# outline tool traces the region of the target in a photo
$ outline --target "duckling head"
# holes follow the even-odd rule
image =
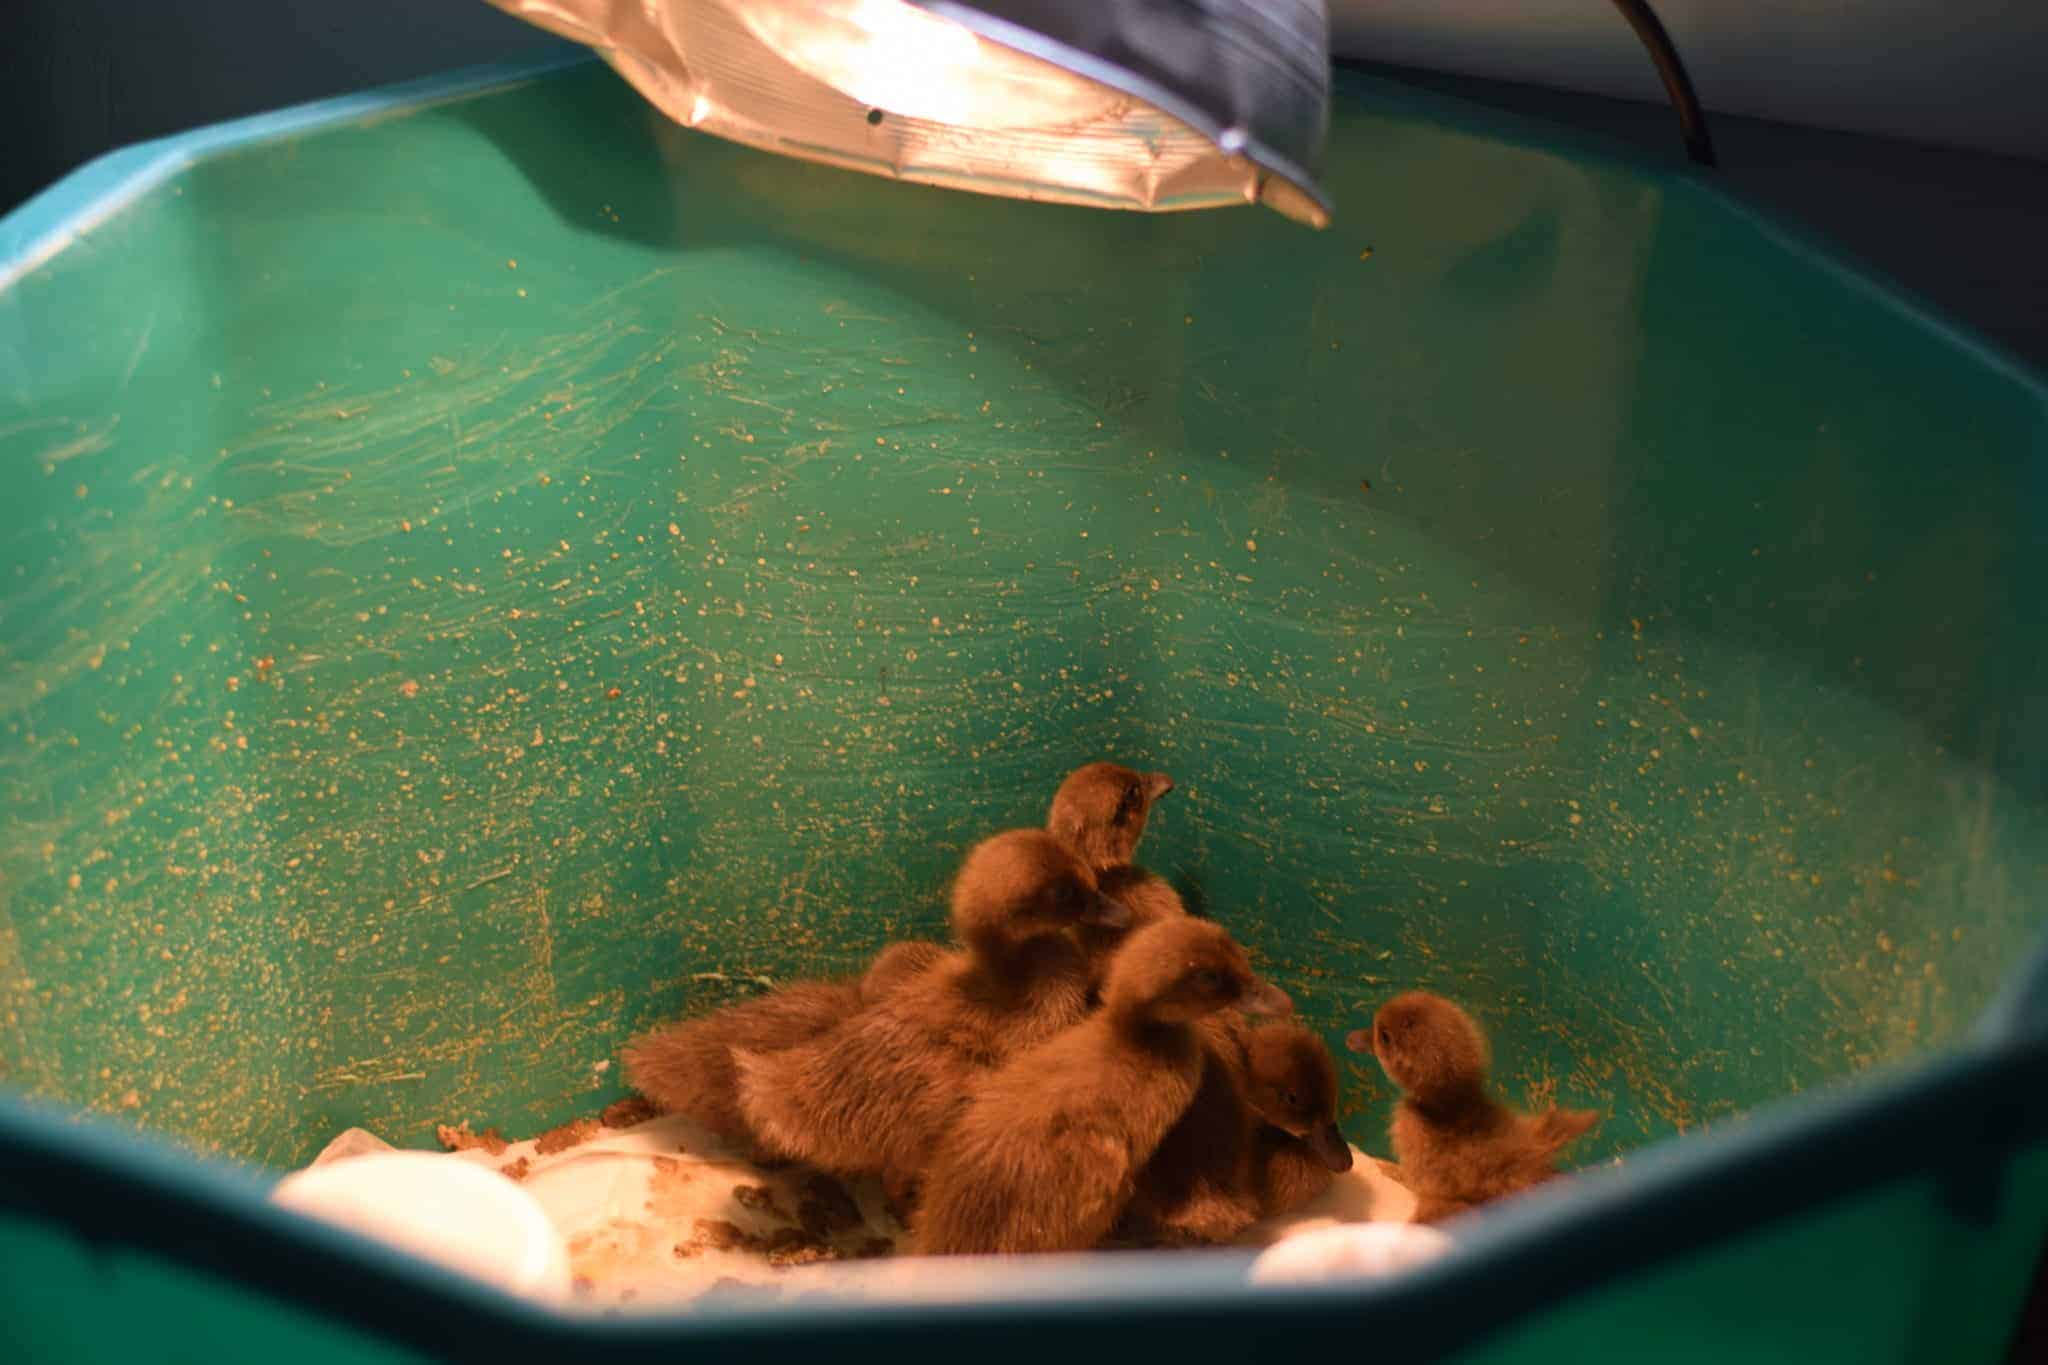
[[[1489,1061],[1487,1044],[1475,1021],[1453,1002],[1428,992],[1412,991],[1393,998],[1378,1010],[1371,1029],[1355,1031],[1347,1037],[1347,1046],[1354,1052],[1372,1051],[1391,1081],[1412,1097],[1423,1100],[1474,1091],[1483,1085]]]
[[[1116,1013],[1141,1015],[1160,1022],[1187,1023],[1224,1009],[1235,1008],[1256,1016],[1290,1015],[1293,1005],[1285,993],[1256,976],[1244,951],[1221,926],[1209,921],[1180,918],[1159,921],[1136,930],[1112,959],[1103,995],[1106,1006]]]
[[[1353,1151],[1334,1120],[1338,1096],[1336,1067],[1322,1039],[1303,1025],[1291,1021],[1266,1025],[1251,1031],[1245,1045],[1246,1099],[1261,1121],[1303,1140],[1331,1171],[1342,1172],[1351,1168]]]
[[[1079,927],[1120,930],[1132,923],[1130,908],[1100,892],[1095,874],[1088,865],[1045,830],[1026,829],[997,834],[975,846],[963,862],[952,889],[951,919],[955,935],[964,943],[993,940],[1020,941]]]
[[[1131,862],[1142,837],[1152,804],[1175,789],[1173,779],[1163,772],[1144,773],[1110,762],[1093,762],[1070,773],[1055,793],[1046,828],[1097,870]]]

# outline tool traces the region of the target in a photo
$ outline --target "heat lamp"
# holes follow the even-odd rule
[[[903,180],[1029,199],[1142,210],[1180,210],[1259,201],[1317,227],[1328,222],[1329,205],[1314,176],[1326,130],[1330,78],[1324,0],[898,0],[491,0],[514,15],[597,49],[643,95],[678,123],[759,148]]]
[[[509,13],[596,49],[655,106],[683,125],[765,150],[903,180],[1034,200],[1161,212],[1259,202],[1315,228],[1328,225],[1332,207],[1316,179],[1329,119],[1330,62],[1326,0],[700,0],[489,0]],[[1689,81],[1646,0],[1615,0],[1654,57],[1680,112],[1694,160],[1712,161]]]

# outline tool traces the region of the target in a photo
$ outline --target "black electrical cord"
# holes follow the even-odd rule
[[[1704,114],[1688,74],[1669,35],[1647,0],[1613,0],[1617,8],[1635,32],[1652,59],[1679,119],[1688,155],[1693,162],[1708,167],[1716,166],[1716,159]]]

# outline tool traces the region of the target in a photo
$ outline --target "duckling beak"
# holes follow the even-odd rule
[[[1114,898],[1097,894],[1089,907],[1081,916],[1081,923],[1111,929],[1126,929],[1132,925],[1134,917],[1130,908]]]
[[[1362,1054],[1374,1053],[1372,1029],[1358,1029],[1348,1033],[1346,1037],[1346,1047],[1350,1052]]]
[[[1333,1122],[1311,1131],[1305,1139],[1314,1153],[1331,1171],[1341,1173],[1349,1170],[1353,1164],[1353,1151],[1336,1124]]]
[[[1145,775],[1143,780],[1148,803],[1156,801],[1175,790],[1175,784],[1171,776],[1163,772],[1153,772]]]
[[[1290,1016],[1294,1009],[1293,1003],[1288,995],[1277,987],[1263,980],[1255,980],[1252,986],[1238,1002],[1238,1008],[1247,1015],[1260,1016]]]

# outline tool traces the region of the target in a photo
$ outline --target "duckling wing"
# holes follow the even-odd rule
[[[999,1114],[977,1105],[947,1137],[927,1179],[914,1227],[918,1254],[1006,1254],[1087,1250],[1101,1241],[1130,1196],[1133,1164],[1128,1142],[1120,1134],[1098,1127],[1067,1124],[1056,1116],[1047,1124],[1009,1123]]]
[[[942,1015],[920,979],[807,1043],[774,1054],[735,1050],[739,1110],[762,1141],[775,1151],[834,1172],[916,1174],[930,1146],[963,1098],[973,1066],[947,1038]]]
[[[951,955],[948,950],[935,943],[920,941],[899,941],[886,946],[873,960],[858,984],[862,1001],[873,1003],[882,1000],[903,984],[922,975]]]
[[[1129,1209],[1131,1232],[1140,1238],[1161,1233],[1201,1241],[1228,1241],[1260,1215],[1252,1178],[1249,1113],[1229,1061],[1216,1053],[1213,1040],[1205,1044],[1202,1077],[1191,1102],[1166,1134],[1139,1173]]]
[[[728,1141],[742,1141],[750,1135],[735,1101],[736,1075],[730,1049],[737,1047],[766,1052],[789,1047],[824,1033],[859,1008],[859,992],[848,983],[802,982],[703,1016],[659,1026],[628,1044],[621,1056],[629,1085],[668,1111],[688,1115]]]

